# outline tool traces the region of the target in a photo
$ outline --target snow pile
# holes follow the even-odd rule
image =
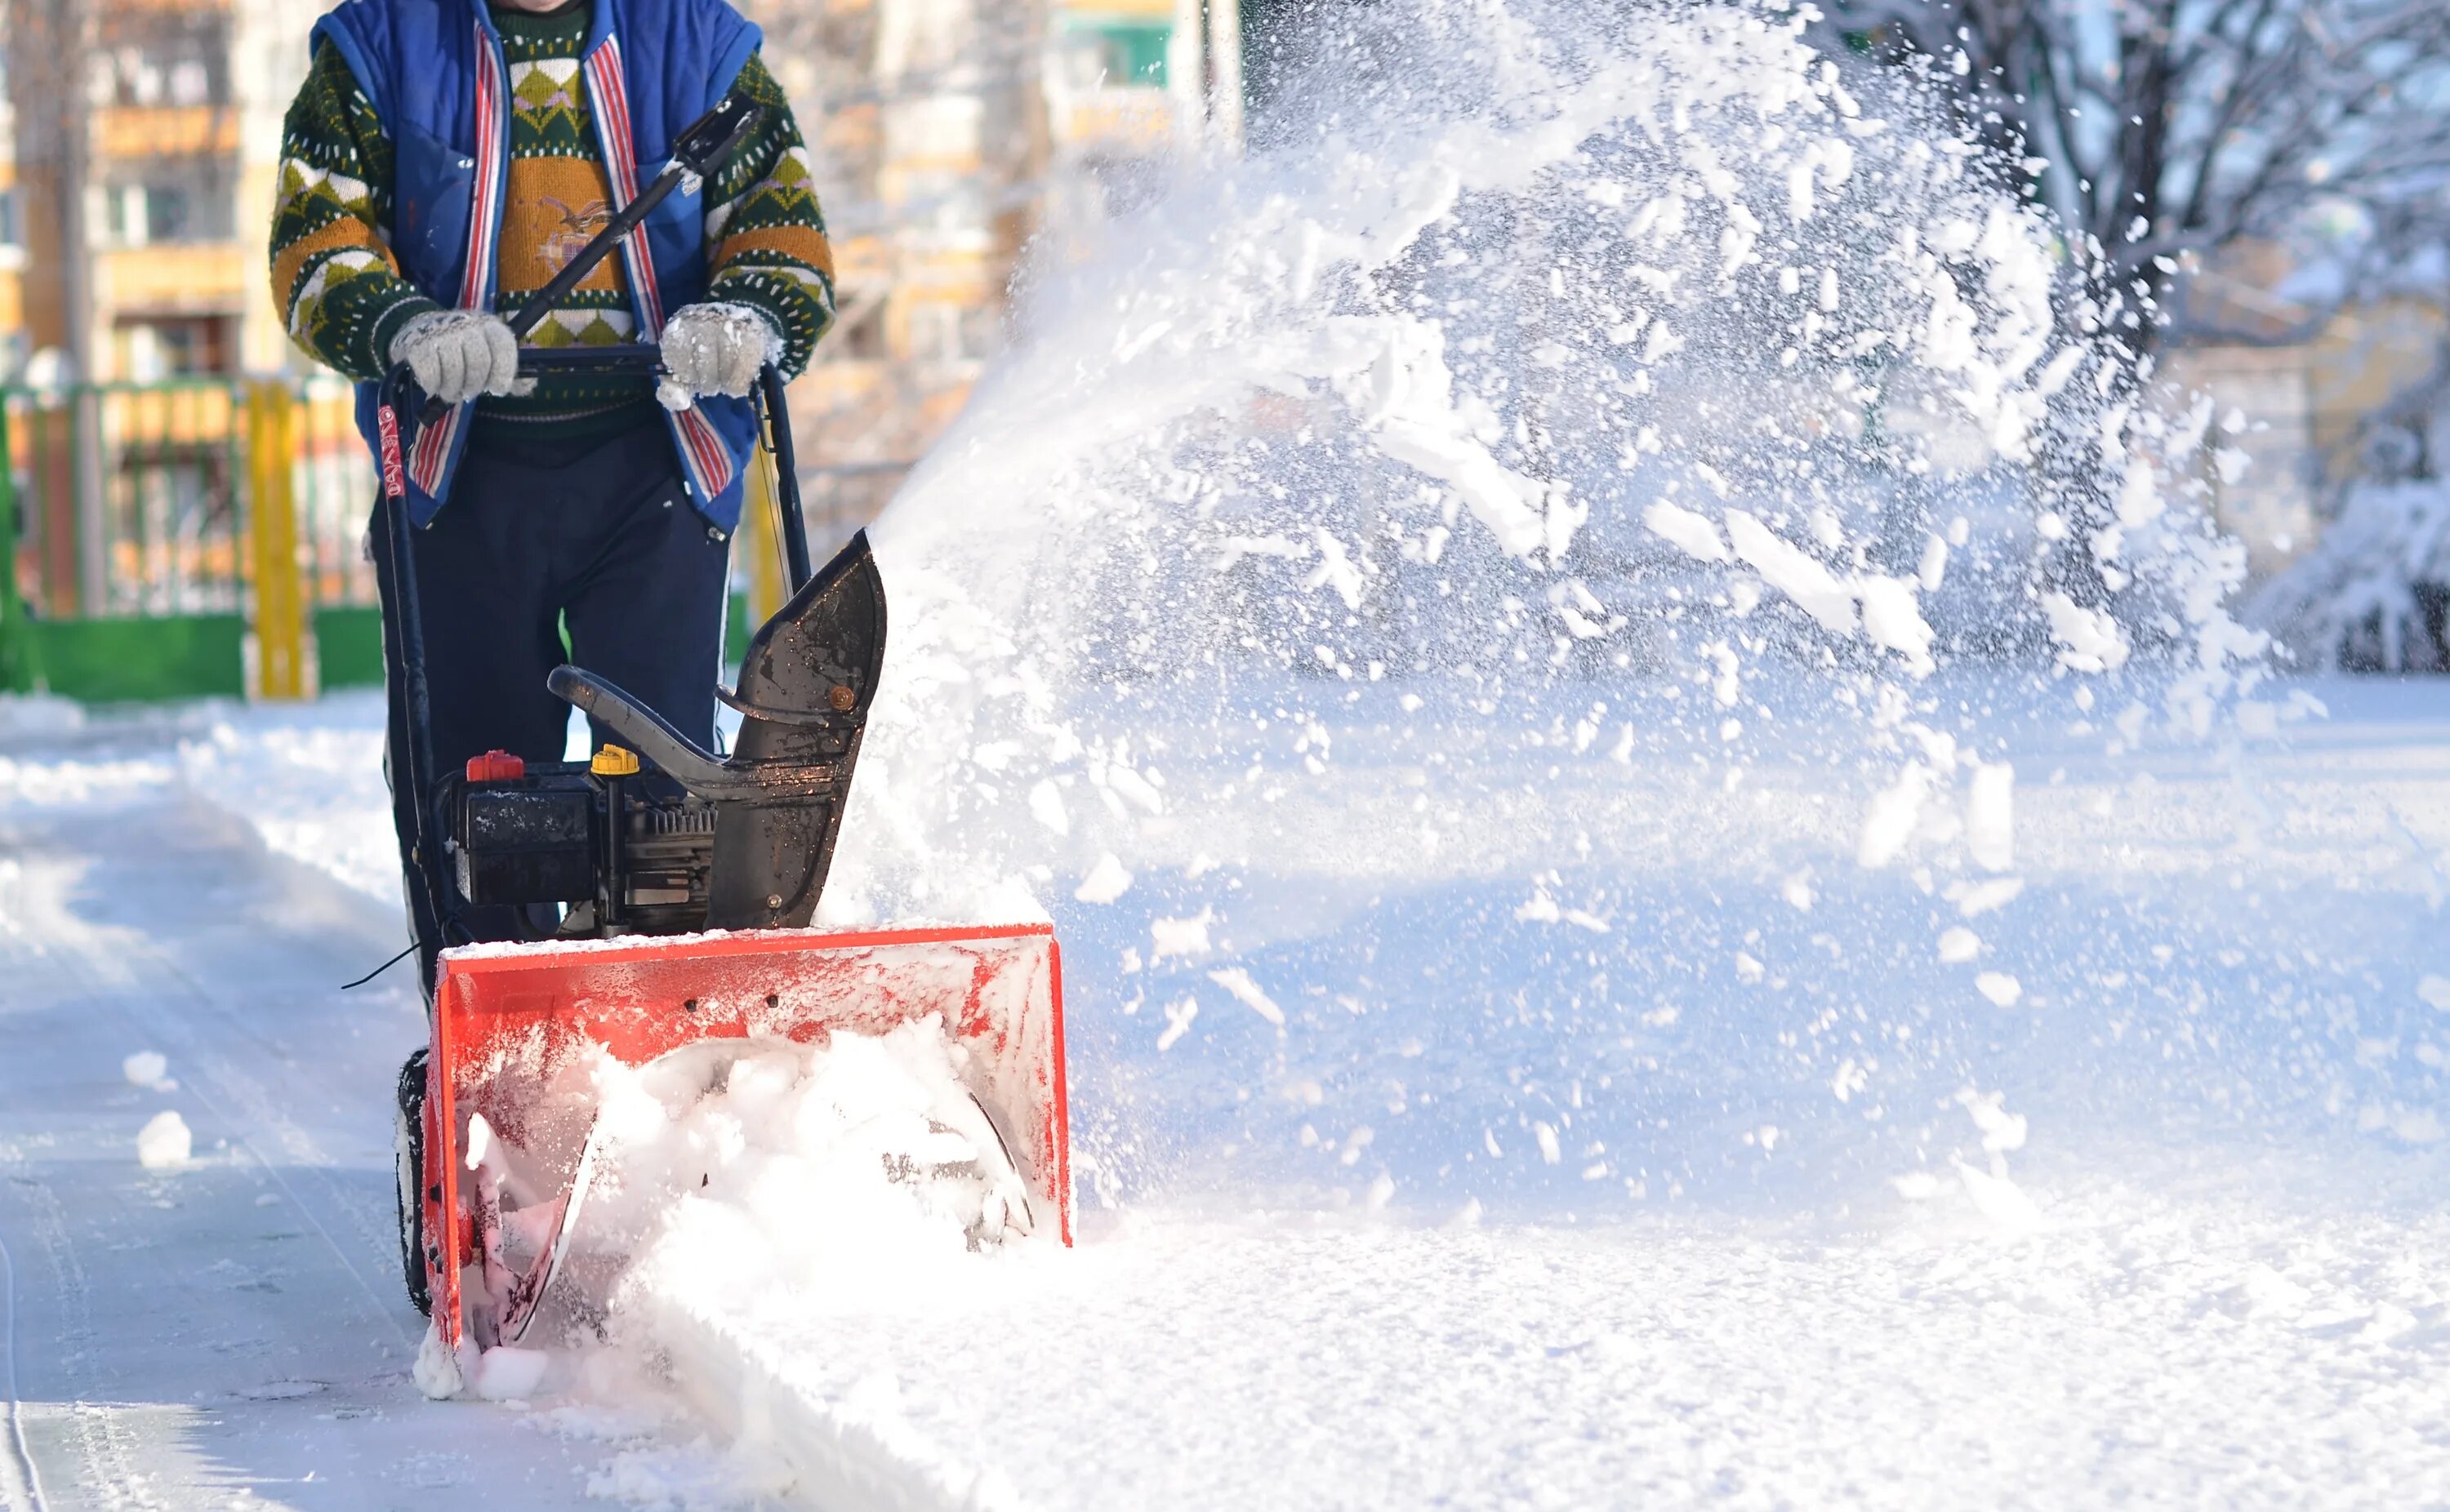
[[[817,1046],[779,1040],[706,1041],[634,1070],[606,1058],[597,1065],[599,1170],[576,1240],[577,1253],[618,1256],[627,1268],[607,1297],[616,1321],[636,1296],[789,1297],[822,1307],[826,1296],[872,1297],[879,1289],[943,1284],[945,1263],[1028,1229],[1028,1204],[995,1130],[961,1080],[965,1052],[934,1018],[904,1023],[879,1037],[838,1032]]]
[[[995,1276],[985,1258],[1031,1231],[1034,1213],[1000,1135],[962,1081],[967,1052],[931,1017],[873,1036],[838,1032],[816,1045],[771,1038],[698,1042],[637,1069],[599,1056],[588,1069],[598,1099],[595,1174],[560,1283],[579,1303],[568,1339],[582,1350],[570,1370],[551,1373],[535,1349],[487,1349],[469,1377],[478,1396],[505,1358],[526,1367],[511,1394],[526,1397],[555,1374],[581,1397],[632,1405],[668,1387],[690,1399],[726,1429],[724,1451],[640,1448],[622,1453],[594,1483],[596,1494],[646,1505],[748,1499],[786,1488],[851,1486],[855,1504],[873,1504],[878,1476],[935,1486],[930,1453],[896,1435],[876,1404],[821,1406],[783,1397],[752,1411],[764,1389],[735,1347],[712,1342],[737,1328],[797,1326],[977,1290]]]
[[[312,865],[355,891],[397,907],[401,900],[399,854],[387,804],[366,800],[382,797],[383,745],[381,694],[377,690],[355,690],[325,699],[303,714],[264,709],[230,710],[179,746],[179,773],[189,789],[248,820],[273,852]]]

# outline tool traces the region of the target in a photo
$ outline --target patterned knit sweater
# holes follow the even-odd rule
[[[337,49],[326,43],[316,48],[309,77],[288,110],[271,247],[273,293],[292,337],[310,355],[354,378],[380,378],[393,339],[410,320],[439,307],[401,278],[387,241],[393,211],[393,148],[366,94]],[[498,248],[497,312],[508,314],[544,285],[611,218],[611,192],[579,74],[590,0],[573,0],[553,12],[537,14],[496,7],[492,15],[503,39],[512,95],[511,160]],[[783,332],[786,369],[799,372],[833,318],[833,264],[802,137],[781,91],[757,57],[749,59],[734,87],[765,109],[758,133],[707,186],[708,298],[758,308]],[[534,436],[578,434],[634,422],[636,408],[651,401],[647,385],[563,376],[523,397],[484,399],[479,419]],[[612,344],[636,339],[622,259],[607,258],[527,339],[530,345]]]

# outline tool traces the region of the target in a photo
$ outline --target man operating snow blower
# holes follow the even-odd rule
[[[432,770],[448,773],[494,750],[542,763],[561,757],[570,706],[546,688],[551,669],[570,660],[617,685],[699,746],[710,746],[729,552],[759,423],[749,398],[764,367],[798,372],[833,318],[832,262],[799,128],[758,54],[759,31],[718,0],[348,0],[316,25],[310,74],[288,113],[271,249],[274,294],[300,346],[360,383],[360,422],[380,456],[375,411],[385,374],[405,365],[432,409],[403,458]],[[694,120],[729,100],[749,107],[747,138],[700,183],[686,180],[527,332],[528,350],[659,346],[663,371],[521,373],[522,341],[503,315],[522,309],[631,202]],[[418,964],[430,1002],[441,948],[523,933],[511,906],[450,906],[439,856],[419,853],[407,682],[393,647],[387,757]],[[374,551],[390,628],[399,620],[390,552]],[[384,541],[391,524],[379,505],[371,540]]]
[[[382,591],[389,724],[386,752],[430,1033],[399,1079],[399,1212],[404,1282],[431,1327],[416,1375],[430,1395],[456,1395],[527,1334],[575,1232],[599,1152],[598,1071],[668,1062],[710,1096],[739,1056],[788,1053],[808,1067],[846,1035],[940,1043],[957,1093],[915,1091],[898,1124],[916,1137],[878,1179],[965,1193],[968,1244],[1072,1229],[1059,951],[1045,923],[829,934],[813,926],[885,654],[885,584],[864,532],[817,570],[800,510],[785,386],[832,318],[831,263],[797,129],[756,55],[758,32],[718,0],[348,0],[318,24],[312,75],[291,114],[273,248],[274,282],[298,341],[360,381],[359,412],[383,493],[369,537]],[[788,601],[741,647],[735,685],[717,689],[728,550],[749,474],[770,457]],[[569,708],[591,717],[593,757],[560,762]],[[714,698],[740,716],[732,750],[712,748]]]

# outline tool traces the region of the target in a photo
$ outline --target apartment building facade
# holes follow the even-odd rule
[[[175,376],[261,371],[283,365],[285,345],[263,285],[261,230],[268,219],[282,111],[314,16],[310,9],[276,0],[18,0],[8,9],[13,223],[17,310],[0,309],[0,363],[16,382],[152,381]]]

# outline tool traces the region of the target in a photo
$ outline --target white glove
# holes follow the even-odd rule
[[[512,394],[517,381],[518,343],[506,322],[492,313],[471,310],[439,310],[421,315],[409,321],[395,338],[389,355],[392,363],[408,363],[420,388],[429,396],[456,406],[482,395],[500,397]]]
[[[689,410],[697,397],[713,394],[742,398],[749,394],[764,365],[781,360],[783,336],[772,320],[761,312],[746,305],[715,301],[689,305],[672,315],[661,336],[661,357],[669,377],[659,387],[658,397],[669,410]]]

